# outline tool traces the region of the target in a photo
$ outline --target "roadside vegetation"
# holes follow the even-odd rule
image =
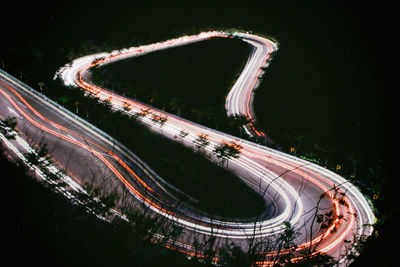
[[[0,120],[0,133],[4,135],[7,139],[15,139],[15,133],[16,129],[15,128],[17,124],[16,120],[14,117],[10,117],[3,120]]]

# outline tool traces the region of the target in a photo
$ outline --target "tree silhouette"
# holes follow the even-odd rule
[[[193,142],[195,145],[199,150],[204,149],[210,144],[210,141],[208,140],[208,136],[204,134],[199,134],[197,140],[196,138]]]
[[[233,158],[239,158],[241,152],[242,146],[234,142],[224,142],[215,147],[213,151],[216,156],[221,160],[221,164],[224,165],[224,164],[228,159]]]

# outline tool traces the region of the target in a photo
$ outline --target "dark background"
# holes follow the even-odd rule
[[[375,239],[371,241],[366,253],[360,258],[361,264],[391,262],[391,241],[395,239],[394,219],[398,209],[394,203],[395,157],[397,143],[395,107],[397,103],[396,62],[397,51],[395,37],[397,33],[394,1],[382,1],[369,3],[362,1],[250,1],[155,1],[99,2],[75,1],[47,3],[31,2],[27,3],[13,2],[2,10],[1,18],[2,32],[1,36],[0,67],[35,88],[38,81],[45,81],[49,86],[56,70],[80,53],[92,52],[105,47],[109,49],[148,43],[198,31],[223,27],[233,27],[273,36],[280,42],[280,49],[266,74],[263,82],[257,92],[256,105],[256,115],[261,124],[266,126],[267,132],[275,142],[287,147],[291,145],[282,137],[288,133],[304,133],[309,136],[303,147],[304,151],[312,150],[313,144],[327,144],[344,152],[340,155],[352,153],[362,156],[361,173],[378,165],[385,169],[385,175],[377,178],[384,180],[381,200],[375,203],[381,216],[388,218]]]

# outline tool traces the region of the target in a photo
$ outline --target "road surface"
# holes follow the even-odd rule
[[[210,143],[204,149],[212,155],[211,159],[217,163],[219,160],[213,152],[215,147],[224,144],[240,148],[240,158],[229,158],[229,168],[241,179],[262,194],[270,209],[255,222],[222,218],[208,218],[189,206],[179,206],[179,190],[170,185],[121,144],[97,130],[93,127],[40,97],[38,93],[7,75],[1,74],[0,89],[0,113],[5,117],[18,114],[18,129],[34,129],[40,133],[32,134],[36,138],[45,136],[46,142],[57,144],[59,148],[52,151],[52,156],[82,184],[88,176],[88,165],[99,167],[111,177],[124,185],[139,203],[149,206],[154,213],[167,218],[183,226],[188,234],[194,232],[200,235],[215,235],[220,240],[228,240],[246,249],[250,235],[259,240],[275,238],[284,232],[288,223],[300,233],[294,240],[297,252],[309,247],[332,256],[345,265],[346,247],[357,237],[370,235],[375,218],[367,201],[357,188],[341,176],[320,166],[287,154],[197,124],[134,100],[122,96],[92,83],[90,69],[94,67],[160,50],[218,37],[239,38],[253,46],[253,50],[245,67],[229,93],[225,104],[228,115],[245,115],[251,122],[244,127],[249,135],[264,137],[264,133],[257,131],[252,123],[255,119],[252,107],[253,92],[264,69],[268,66],[270,55],[277,50],[277,44],[265,38],[247,33],[204,32],[197,35],[181,37],[163,42],[106,53],[100,53],[76,59],[59,70],[56,75],[67,85],[77,86],[102,100],[108,100],[113,107],[133,116],[142,112],[141,120],[153,130],[174,140],[179,139],[185,146],[194,147],[194,142],[200,135],[206,137]],[[180,248],[192,253],[190,244],[183,244]],[[66,149],[72,153],[67,164],[65,158]],[[270,251],[267,255],[273,258],[276,252]],[[188,135],[182,136],[182,131]]]

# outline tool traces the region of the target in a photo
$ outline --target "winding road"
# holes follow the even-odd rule
[[[230,38],[238,38],[250,44],[253,48],[246,65],[227,97],[225,106],[228,115],[244,115],[251,122],[244,126],[248,135],[266,138],[264,133],[254,128],[255,115],[252,107],[254,93],[264,69],[268,66],[271,54],[277,51],[277,44],[266,38],[247,33],[230,33],[213,31],[177,38],[162,42],[105,53],[89,55],[75,60],[61,68],[56,74],[55,78],[59,78],[67,85],[79,87],[102,101],[107,100],[114,108],[132,116],[141,113],[140,119],[154,131],[174,140],[178,140],[188,147],[194,147],[196,139],[200,136],[206,137],[210,143],[204,148],[211,156],[211,160],[218,163],[218,159],[213,152],[214,148],[221,144],[240,145],[240,157],[229,159],[229,168],[240,178],[262,195],[270,208],[256,221],[237,220],[222,218],[211,218],[198,213],[191,206],[179,205],[179,190],[170,185],[155,173],[147,165],[121,144],[96,128],[4,72],[0,72],[0,114],[4,117],[16,116],[18,121],[18,129],[27,134],[28,130],[38,144],[39,138],[44,138],[50,147],[56,147],[51,153],[58,163],[67,169],[78,183],[83,184],[88,177],[90,165],[94,174],[102,165],[106,176],[121,182],[134,197],[135,201],[148,206],[156,214],[164,216],[182,226],[185,232],[207,236],[214,235],[221,241],[228,240],[245,249],[249,246],[249,236],[261,241],[268,238],[274,239],[285,231],[288,224],[300,233],[294,240],[298,252],[311,247],[314,252],[322,252],[332,256],[343,264],[347,262],[344,257],[349,251],[345,249],[359,237],[371,235],[375,218],[370,206],[366,199],[354,185],[339,175],[318,165],[264,146],[200,125],[100,87],[91,81],[91,68],[142,55],[162,49],[185,45],[217,37]],[[181,249],[194,254],[190,245],[181,240]],[[276,253],[272,250],[268,254],[263,264],[268,265]],[[66,150],[71,155],[67,161]]]

